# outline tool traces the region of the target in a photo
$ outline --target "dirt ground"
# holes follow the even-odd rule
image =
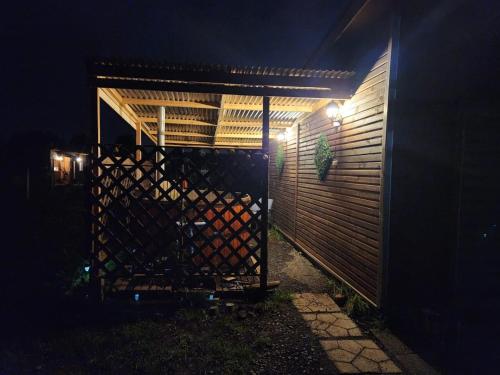
[[[329,291],[328,277],[311,263],[308,259],[292,247],[288,242],[279,240],[271,236],[268,245],[268,254],[269,276],[269,280],[280,280],[280,289],[293,292],[311,292],[320,293]]]

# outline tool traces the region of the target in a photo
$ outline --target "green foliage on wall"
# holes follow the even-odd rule
[[[327,173],[331,165],[334,158],[334,155],[331,149],[327,139],[325,135],[321,134],[317,142],[315,150],[315,159],[314,159],[318,174],[319,179],[322,181],[326,178]]]
[[[281,176],[282,173],[284,168],[285,158],[285,154],[284,147],[282,143],[281,142],[278,146],[277,150],[275,163],[276,165],[277,171],[279,176]]]

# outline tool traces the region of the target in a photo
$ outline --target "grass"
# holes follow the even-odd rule
[[[292,292],[284,290],[276,289],[270,297],[265,300],[262,305],[258,306],[265,311],[274,311],[280,308],[284,304],[292,301],[293,297]]]
[[[226,314],[210,317],[203,308],[186,307],[179,310],[171,318],[153,319],[131,322],[96,325],[68,329],[43,338],[0,342],[0,373],[5,374],[38,372],[43,373],[72,374],[112,374],[205,373],[224,374],[247,374],[251,372],[257,353],[265,353],[272,343],[272,338],[266,333],[256,328],[254,319],[272,319],[273,313],[292,299],[292,293],[278,290],[258,305],[241,306],[257,312],[256,318],[238,319],[238,313]]]
[[[273,225],[269,230],[268,234],[268,238],[272,240],[279,241],[283,241],[284,239],[284,237],[280,231]]]
[[[141,374],[176,373],[185,369],[195,373],[213,369],[214,373],[233,374],[244,374],[249,372],[252,361],[252,346],[263,346],[263,339],[254,337],[247,340],[240,340],[240,336],[250,333],[250,328],[239,322],[222,318],[215,321],[204,320],[201,314],[189,314],[191,326],[170,322],[157,322],[149,320],[121,325],[110,329],[79,329],[66,332],[56,337],[38,341],[26,346],[0,350],[0,373],[9,373],[30,372],[38,368],[44,373],[79,374],[106,373]]]

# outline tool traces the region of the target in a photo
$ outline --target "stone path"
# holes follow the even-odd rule
[[[339,372],[343,374],[376,373],[401,373],[401,371],[395,364],[375,342],[364,336],[359,328],[346,314],[342,313],[337,304],[325,293],[295,293],[293,303],[314,334],[318,336],[322,347]]]

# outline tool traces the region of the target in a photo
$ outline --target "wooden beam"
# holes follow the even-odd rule
[[[260,278],[260,288],[263,293],[267,289],[268,267],[268,240],[267,236],[268,220],[268,174],[269,160],[268,158],[264,160],[264,181],[262,181],[262,202],[263,206],[261,212],[261,224],[264,229],[261,233],[261,254],[260,265],[261,269]],[[265,96],[264,95],[262,102],[262,149],[264,156],[269,156],[269,132],[270,110],[270,98]]]
[[[262,134],[235,133],[222,133],[217,135],[218,138],[230,138],[251,139],[261,139]],[[162,133],[165,135],[178,136],[193,137],[210,138],[214,138],[217,136],[210,134],[191,132],[184,132],[166,131]],[[157,134],[157,132],[153,130],[153,134]]]
[[[208,109],[220,110],[222,106],[213,104],[190,101],[184,101],[168,100],[156,99],[134,98],[123,98],[123,103],[127,104],[155,106],[163,106],[187,108]],[[270,111],[306,112],[313,112],[313,106],[309,105],[271,105]],[[262,104],[260,103],[255,104],[233,103],[225,103],[223,108],[230,110],[249,110],[262,111]]]
[[[98,88],[98,94],[99,98],[105,102],[125,121],[134,129],[136,129],[136,125],[139,120],[138,116],[135,113],[127,104],[123,104],[121,96],[115,89],[105,88]],[[144,126],[143,132],[156,144],[156,140]]]
[[[216,143],[218,133],[219,133],[222,126],[220,124],[223,119],[224,115],[225,107],[225,96],[223,95],[221,95],[220,103],[220,107],[218,113],[217,124],[217,128],[216,126],[213,140],[213,143]]]
[[[166,145],[173,146],[180,146],[197,147],[214,148],[212,147],[223,148],[250,148],[254,149],[256,148],[261,149],[261,143],[254,143],[232,142],[218,142],[215,146],[210,142],[188,141],[178,140],[180,141],[172,140],[166,141]]]
[[[312,108],[312,112],[314,112],[324,107],[329,104],[332,100],[328,99],[320,99],[314,104],[313,104]]]
[[[238,143],[234,142],[222,142],[218,141],[216,145],[217,147],[220,146],[244,146],[254,148],[261,148],[261,142],[251,142],[253,143],[247,142],[249,143],[243,142]]]
[[[270,105],[270,111],[276,111],[297,112],[312,112],[312,106],[306,105]],[[226,109],[245,110],[262,111],[262,104],[250,104],[230,103],[226,103],[225,106]]]
[[[203,121],[197,120],[184,119],[166,118],[165,121],[166,124],[186,125],[201,126],[210,126],[214,127],[218,125],[211,123]],[[157,118],[148,116],[149,117],[139,116],[139,120],[143,122],[150,123],[157,123]]]
[[[187,108],[210,109],[219,109],[219,107],[213,104],[191,101],[182,101],[170,100],[156,99],[134,98],[123,98],[123,103],[131,105],[142,105],[157,106],[178,107]]]
[[[231,133],[221,133],[223,134],[219,134],[218,137],[223,138],[232,138],[251,139],[260,139],[262,138],[262,134],[257,134]]]
[[[123,64],[116,65],[97,62],[88,66],[88,70],[91,76],[102,79],[109,78],[115,78],[124,81],[132,78],[136,81],[145,81],[167,83],[174,83],[187,85],[200,84],[208,84],[216,86],[239,87],[262,87],[266,88],[283,87],[315,89],[326,88],[333,88],[347,80],[353,72],[337,71],[336,74],[318,77],[284,74],[269,74],[255,73],[210,69],[201,70],[197,68],[191,68],[188,66],[183,69],[165,69],[160,66],[156,66],[140,64],[129,65]]]
[[[251,127],[262,128],[262,121],[244,121],[246,120],[238,121],[234,121],[226,120],[221,122],[222,127],[223,126],[244,127]],[[293,126],[293,122],[281,121],[270,121],[270,127],[273,128],[288,128],[292,126]]]
[[[186,92],[195,93],[205,93],[235,95],[262,96],[266,95],[270,97],[321,98],[325,98],[341,100],[345,100],[350,98],[353,92],[353,86],[352,79],[337,79],[335,88],[323,89],[314,89],[299,87],[262,87],[258,86],[254,87],[205,83],[178,82],[145,80],[114,78],[98,76],[89,78],[90,84],[102,88],[116,88],[145,90],[168,91]]]
[[[164,135],[180,136],[193,137],[202,137],[211,138],[215,136],[211,134],[200,133],[194,132],[183,132],[169,131],[165,131],[161,133]],[[157,131],[153,131],[153,134],[158,134]]]

